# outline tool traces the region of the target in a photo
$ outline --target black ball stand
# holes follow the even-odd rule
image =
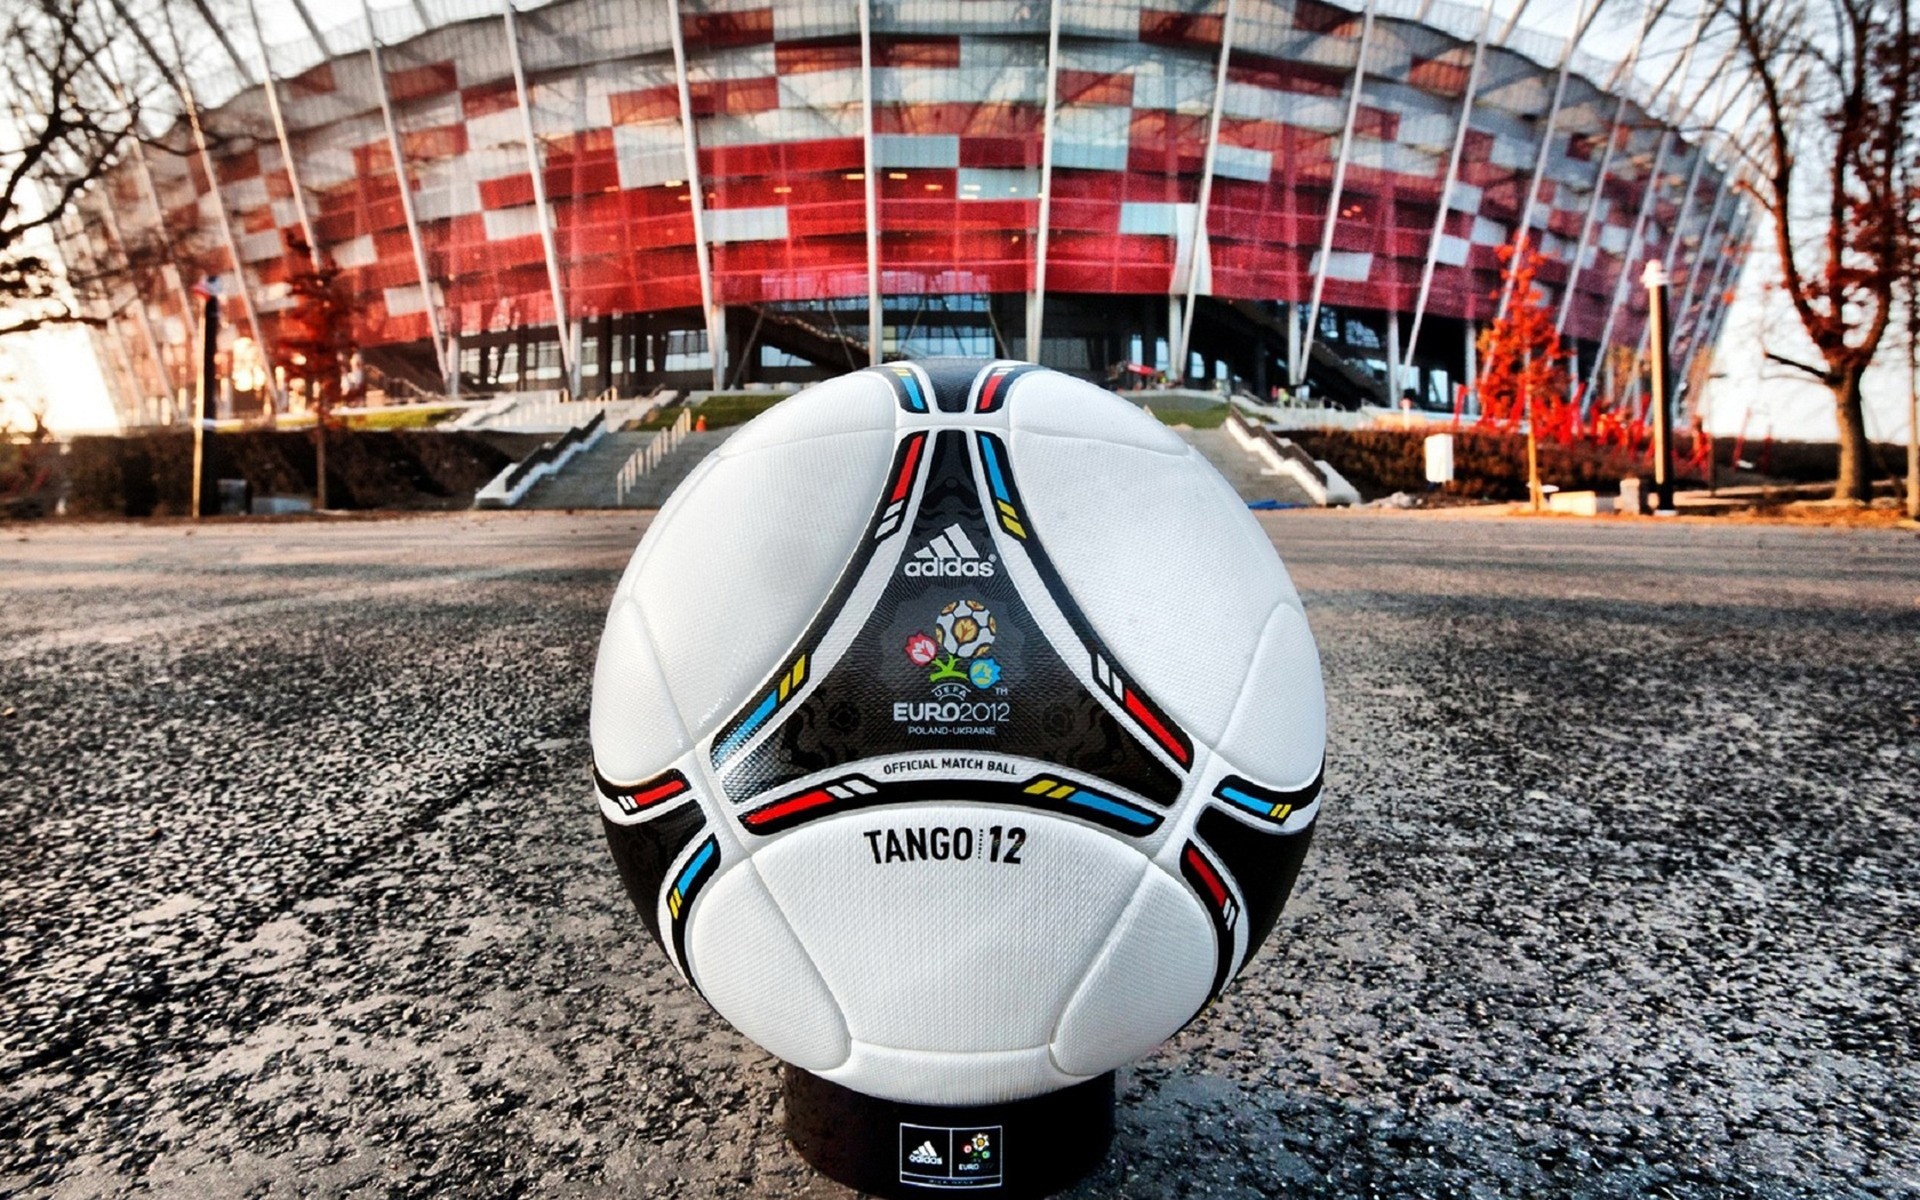
[[[1113,1135],[1114,1077],[1112,1072],[1056,1092],[1014,1102],[968,1107],[948,1107],[902,1103],[866,1096],[787,1064],[782,1072],[787,1134],[802,1157],[821,1173],[849,1187],[888,1200],[924,1200],[958,1192],[988,1200],[1039,1200],[1074,1184],[1102,1163]]]

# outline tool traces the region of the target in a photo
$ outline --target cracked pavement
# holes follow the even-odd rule
[[[1210,1011],[1120,1079],[1119,1133],[1105,1166],[1070,1197],[1920,1195],[1913,930],[1920,927],[1920,541],[1911,532],[1404,515],[1284,513],[1262,516],[1303,594],[1325,661],[1331,720],[1327,807],[1299,886],[1268,949]],[[500,513],[369,521],[5,526],[0,543],[0,1193],[41,1196],[850,1196],[798,1161],[780,1134],[777,1065],[708,1011],[647,939],[621,890],[584,785],[590,671],[604,608],[646,515]]]

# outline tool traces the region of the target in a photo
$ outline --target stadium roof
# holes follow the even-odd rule
[[[261,42],[278,79],[296,75],[327,60],[368,49],[369,24],[382,45],[399,45],[427,30],[466,21],[499,19],[503,0],[371,0],[366,9],[351,0],[165,0],[139,8],[124,0],[110,0],[114,8],[137,18],[164,55],[173,48],[160,11],[168,8],[198,104],[216,107],[261,80]],[[1685,47],[1701,39],[1700,3],[1672,4],[1665,0],[1594,0],[1600,7],[1571,57],[1571,71],[1608,91],[1625,94],[1644,111],[1669,120],[1714,72],[1723,48],[1702,46],[1686,65],[1688,78],[1671,80]],[[1377,18],[1421,23],[1470,43],[1478,37],[1483,20],[1490,20],[1491,42],[1548,67],[1556,67],[1577,24],[1585,17],[1588,3],[1560,4],[1537,0],[1489,0],[1490,6],[1456,0],[1374,0]],[[970,0],[969,8],[996,9],[988,24],[1011,31],[1045,27],[1049,10],[1044,0]],[[942,25],[946,6],[926,5],[926,17],[916,21],[917,0],[869,0],[878,9],[892,8],[889,26]],[[1202,12],[1219,10],[1227,0],[1169,0],[1165,7]],[[648,19],[666,0],[630,0],[637,21]],[[513,0],[517,12],[532,13],[559,0]],[[1366,0],[1329,0],[1334,6],[1360,13]],[[1630,54],[1647,21],[1639,55]],[[1631,56],[1634,62],[1623,80],[1622,62]]]

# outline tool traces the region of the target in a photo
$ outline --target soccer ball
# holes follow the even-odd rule
[[[935,622],[941,647],[950,653],[962,658],[974,658],[985,654],[992,645],[997,627],[993,617],[984,604],[976,600],[953,601],[944,606]]]
[[[1025,363],[936,360],[864,370],[805,390],[740,429],[687,479],[652,523],[617,588],[599,651],[591,716],[595,783],[611,849],[641,919],[676,967],[721,1015],[778,1058],[857,1093],[900,1103],[958,1106],[1018,1101],[1096,1078],[1155,1048],[1216,997],[1267,938],[1292,887],[1318,814],[1326,723],[1318,656],[1298,598],[1269,541],[1237,495],[1191,447],[1140,409],[1094,386]]]

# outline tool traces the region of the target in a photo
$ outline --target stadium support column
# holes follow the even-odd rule
[[[257,341],[257,325],[253,321],[251,299],[245,286],[244,268],[240,264],[228,214],[198,118],[197,108],[170,10],[162,10],[175,54],[172,60],[162,55],[139,23],[133,19],[124,0],[111,0],[112,7],[143,52],[173,88],[181,101],[183,114],[187,117],[200,162],[209,182],[224,238],[234,266],[237,284]],[[144,166],[145,160],[140,140],[136,138],[131,141]],[[188,323],[193,322],[194,306],[188,300],[184,305]],[[126,92],[116,86],[116,93],[124,98]],[[166,225],[162,211],[162,229]]]
[[[1598,218],[1599,207],[1623,126],[1627,99],[1622,90],[1617,99],[1600,162],[1594,178],[1575,251],[1569,263],[1568,277],[1563,289],[1555,323],[1556,333],[1564,337],[1566,320]],[[1644,0],[1640,23],[1633,43],[1603,90],[1618,88],[1634,69],[1658,11],[1655,0]],[[1603,346],[1599,358],[1605,358]]]
[[[1401,358],[1400,314],[1397,310],[1389,308],[1384,315],[1384,327],[1387,368],[1387,401],[1390,406],[1397,406],[1400,393],[1399,376],[1399,365]],[[1411,355],[1407,354],[1407,359],[1410,365]]]
[[[171,62],[159,54],[141,26],[134,21],[123,0],[114,0],[114,8],[143,51],[174,87],[182,103],[182,110],[187,119],[200,164],[208,182],[223,240],[233,267],[236,288],[251,336],[265,359],[271,361],[269,347],[262,331],[222,189],[207,144],[190,78],[187,71],[177,29],[170,10],[161,9],[174,54]],[[223,35],[222,40],[243,82],[250,82],[243,64]],[[202,16],[211,22],[211,18],[202,7]]]
[[[313,16],[305,0],[291,0],[292,5],[300,19],[317,46],[322,52],[323,59],[331,59],[333,53],[323,32]]]
[[[572,322],[566,306],[551,207],[545,183],[541,151],[534,125],[527,82],[519,46],[514,0],[501,0],[504,28],[520,114],[528,162],[528,168],[554,312],[554,323],[569,393],[577,396],[581,384],[578,350],[578,329]]]
[[[859,0],[859,20],[861,44],[863,173],[868,290],[868,317],[869,363],[876,366],[883,362],[883,312],[880,293],[877,185],[874,134],[874,97],[871,30],[872,18],[872,0]]]
[[[1745,241],[1747,235],[1746,222],[1742,223],[1738,234],[1734,233],[1731,223],[1717,255],[1712,284],[1703,300],[1701,315],[1694,321],[1689,334],[1688,348],[1678,376],[1683,380],[1690,379],[1695,359],[1701,350],[1716,343],[1730,305],[1725,298],[1725,291],[1744,265],[1747,249]],[[1708,304],[1714,304],[1711,319],[1706,315]],[[1716,302],[1712,299],[1722,297]]]
[[[1586,392],[1581,407],[1583,419],[1593,411],[1594,403],[1593,389],[1598,380],[1599,363],[1604,360],[1611,335],[1619,312],[1626,302],[1630,278],[1628,267],[1637,257],[1641,246],[1646,223],[1662,186],[1662,174],[1673,135],[1670,128],[1662,133],[1653,159],[1639,210],[1622,257],[1612,300],[1608,307],[1597,342],[1598,356],[1588,375]]]
[[[717,304],[710,251],[704,230],[704,199],[693,120],[684,33],[679,0],[667,0],[671,45],[674,58],[679,107],[683,126],[683,141],[692,226],[704,316],[712,365],[713,386],[717,391],[724,386],[726,364],[724,360],[724,322]]]
[[[1676,313],[1676,337],[1684,337],[1690,342],[1699,323],[1691,319],[1695,297],[1701,276],[1708,273],[1708,264],[1716,263],[1728,243],[1728,235],[1731,231],[1731,221],[1722,230],[1721,219],[1733,192],[1732,182],[1737,175],[1731,164],[1724,172],[1699,243],[1686,272],[1687,278]],[[1714,242],[1716,233],[1720,235],[1720,247],[1710,253],[1709,246]],[[1683,335],[1679,329],[1684,323],[1688,331]]]
[[[145,297],[140,291],[137,278],[133,284],[133,311],[145,350],[154,364],[157,382],[167,394],[166,400],[170,407],[173,382],[157,336],[153,328]],[[110,195],[101,207],[105,226],[112,241],[119,249],[122,261],[132,274],[133,257]]]
[[[1662,257],[1662,268],[1668,281],[1672,279],[1677,259],[1677,253],[1694,205],[1701,171],[1706,159],[1706,139],[1703,135],[1694,155],[1683,190],[1681,204],[1672,227],[1667,230],[1666,249]],[[1680,342],[1678,335],[1679,325],[1686,320],[1685,300],[1682,307],[1669,314],[1668,352],[1678,357]],[[1716,129],[1731,106],[1731,98],[1704,124],[1708,130]],[[1643,326],[1636,351],[1643,354],[1647,351],[1651,326]],[[1679,389],[1685,390],[1689,378],[1683,373],[1677,376]]]
[[[179,310],[181,326],[189,341],[196,318],[195,309],[178,263],[173,260],[166,211],[159,194],[158,186],[141,138],[131,138],[129,148],[144,198],[152,210],[156,236],[169,253],[160,269],[170,284]],[[129,94],[122,82],[123,76],[114,47],[110,42],[93,65],[97,74],[123,107],[129,103]],[[182,361],[182,373],[188,382],[181,384],[168,377],[167,383],[173,390],[168,398],[168,412],[182,415],[186,395],[191,387],[192,364]],[[143,32],[128,23],[137,41],[150,60],[164,69],[164,64]],[[112,0],[116,13],[126,20],[126,13],[121,0]]]
[[[1643,244],[1646,228],[1662,189],[1666,160],[1675,136],[1675,126],[1689,119],[1705,91],[1716,83],[1733,59],[1735,47],[1730,46],[1726,55],[1692,102],[1679,107],[1671,122],[1664,128],[1648,175],[1646,184],[1615,283],[1615,288],[1598,341],[1599,357],[1588,379],[1587,394],[1582,405],[1583,418],[1592,412],[1594,398],[1593,389],[1598,377],[1598,362],[1605,358],[1607,346],[1620,311],[1627,302],[1630,282],[1628,264],[1636,260]],[[1705,8],[1693,39],[1682,53],[1674,77],[1683,83],[1703,26],[1713,10]]]
[[[1710,356],[1716,347],[1732,304],[1723,299],[1714,306],[1711,318],[1705,320],[1703,331],[1689,347],[1688,352],[1680,367],[1680,376],[1683,380],[1692,378],[1697,358],[1703,351]],[[1738,248],[1728,253],[1725,274],[1737,276],[1745,264],[1747,247],[1744,241]]]
[[[1516,253],[1530,243],[1532,220],[1559,116],[1562,110],[1574,52],[1600,9],[1602,0],[1595,0],[1577,15],[1575,26],[1564,44],[1556,69],[1556,83],[1515,230]],[[1496,319],[1504,319],[1512,298],[1512,276],[1510,272],[1503,284]]]
[[[201,18],[206,27],[212,32],[232,64],[243,84],[250,82],[244,60],[228,35],[221,20],[213,13],[206,0],[191,0],[192,5]]]
[[[1390,353],[1388,365],[1389,402],[1393,402],[1400,392],[1399,376],[1410,372],[1417,348],[1450,206],[1451,193],[1458,176],[1467,133],[1470,129],[1473,106],[1493,17],[1493,0],[1486,0],[1472,54],[1453,142],[1439,195],[1427,253],[1423,265],[1410,327],[1404,348],[1404,363]]]
[[[113,289],[109,289],[105,302],[105,315],[91,332],[95,351],[104,341],[118,380],[116,385],[103,371],[103,381],[109,382],[109,392],[118,392],[118,407],[123,411],[139,411],[143,406],[140,381],[127,348],[121,323],[115,318],[119,307]],[[80,269],[96,280],[107,275],[101,264],[102,255],[86,228],[84,205],[77,202],[47,229],[64,275],[70,277]],[[36,187],[43,211],[54,212],[53,184],[41,179]],[[16,102],[11,108],[16,125],[24,121],[24,114]],[[110,202],[102,206],[109,217],[109,230],[113,229]],[[141,312],[136,294],[135,312]],[[110,239],[114,245],[118,244],[117,234]]]
[[[109,248],[118,252],[121,264],[131,283],[131,309],[146,352],[154,366],[156,380],[164,395],[167,406],[171,406],[173,384],[158,340],[152,326],[146,301],[135,275],[133,257],[117,215],[111,180],[109,176],[102,180],[103,202],[98,207]],[[144,413],[145,406],[140,379],[116,322],[111,320],[111,313],[120,307],[109,295],[109,324],[114,328],[108,347],[115,352],[122,374],[130,385],[128,396],[137,411]],[[76,239],[85,247],[95,275],[101,275],[100,261],[103,255],[94,250],[94,240],[86,235],[83,218],[81,228],[69,230],[67,237]],[[42,206],[50,211],[53,207],[46,182],[41,181]],[[57,232],[54,241],[63,263],[70,259]],[[84,216],[85,204],[76,204],[70,216]],[[119,96],[111,80],[101,71],[102,81]],[[17,123],[24,115],[16,103],[13,111]]]
[[[1170,356],[1178,369],[1183,371],[1188,359],[1201,256],[1208,251],[1208,212],[1215,169],[1229,63],[1232,52],[1236,0],[1226,0],[1223,18],[1221,44],[1216,65],[1215,83],[1196,207],[1190,238],[1181,320],[1177,333],[1179,349]]]
[[[321,266],[323,258],[299,178],[281,105],[269,51],[260,25],[257,0],[247,0],[247,7],[253,30],[262,76],[264,93],[280,150],[297,218],[308,247],[310,263],[317,271]]]
[[[1478,398],[1477,387],[1479,372],[1478,364],[1477,333],[1475,323],[1470,317],[1463,324],[1465,338],[1464,345],[1464,384],[1469,390],[1469,395],[1472,399],[1471,407],[1473,412],[1478,413]]]
[[[236,286],[251,336],[266,360],[271,361],[268,345],[263,335],[234,232],[215,164],[212,159],[201,123],[191,83],[186,74],[176,37],[174,46],[179,65],[175,80],[196,149],[197,158],[207,179],[218,218],[223,242],[233,268]]]
[[[1041,176],[1034,243],[1033,288],[1026,316],[1026,359],[1038,364],[1043,333],[1047,264],[1049,249],[1058,71],[1062,0],[1051,0],[1049,7],[1049,24],[1043,112]],[[1150,355],[1150,348],[1143,348],[1143,357]]]
[[[170,248],[165,209],[161,202],[156,181],[141,140],[130,139],[131,150],[144,196],[153,212],[156,235]],[[173,261],[169,251],[169,260],[162,265],[162,272],[170,281],[180,312],[181,329],[187,332],[188,342],[195,319],[194,308],[178,263]],[[181,383],[169,377],[168,384],[174,389],[169,398],[169,410],[178,410],[182,393],[191,388],[191,367],[182,363],[187,382]]]
[[[1663,270],[1670,280],[1677,261],[1677,254],[1689,220],[1692,215],[1701,173],[1707,158],[1707,140],[1704,135],[1695,149],[1693,160],[1686,182],[1682,203],[1667,239],[1668,245],[1663,257]],[[1710,124],[1710,128],[1726,115],[1724,106]]]
[[[1362,98],[1366,60],[1371,44],[1378,0],[1367,0],[1363,11],[1362,26],[1339,151],[1336,158],[1317,261],[1314,265],[1314,274],[1300,354],[1291,365],[1292,383],[1297,388],[1304,380],[1315,336],[1348,164],[1350,159],[1359,106]]]
[[[1297,301],[1287,301],[1282,306],[1287,322],[1287,347],[1289,380],[1294,376],[1294,364],[1299,361],[1302,349],[1302,311]]]
[[[412,196],[403,145],[395,120],[379,39],[368,0],[360,0],[368,39],[368,51],[396,180],[397,188],[435,353],[444,375],[449,373],[449,358]]]
[[[1702,278],[1711,278],[1715,281],[1706,295],[1710,295],[1718,288],[1727,250],[1735,241],[1734,227],[1738,211],[1737,202],[1739,167],[1742,161],[1750,158],[1739,137],[1729,137],[1730,153],[1727,167],[1723,172],[1707,225],[1687,271],[1687,281],[1682,293],[1680,305],[1675,311],[1675,338],[1684,337],[1689,347],[1689,361],[1698,342],[1698,330],[1704,323],[1704,304],[1700,316],[1695,316],[1695,301]],[[1709,252],[1716,230],[1720,233],[1718,245]]]
[[[1564,337],[1565,327],[1578,281],[1584,269],[1584,261],[1591,244],[1605,186],[1622,129],[1627,100],[1623,95],[1616,100],[1615,112],[1608,128],[1607,139],[1589,196],[1580,234],[1568,267],[1568,276],[1562,292],[1555,323],[1556,333]],[[1604,345],[1599,356],[1604,359]]]

